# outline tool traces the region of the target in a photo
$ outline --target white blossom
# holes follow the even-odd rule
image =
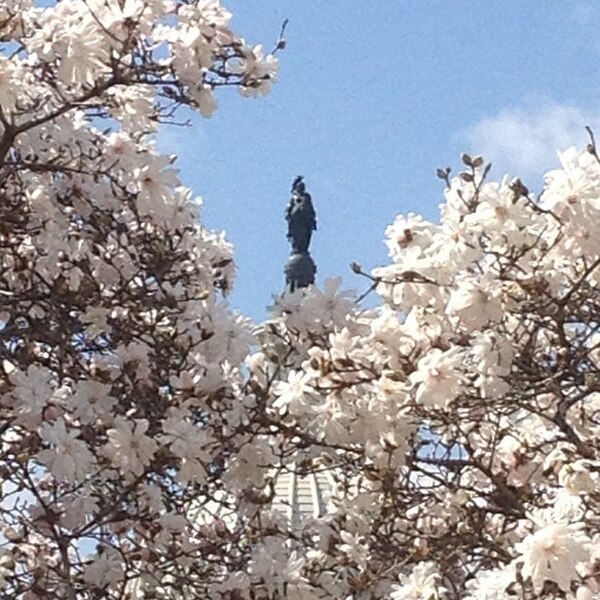
[[[60,418],[53,424],[46,423],[42,425],[40,434],[43,441],[52,446],[40,452],[37,456],[38,461],[48,467],[54,476],[59,479],[65,479],[71,481],[81,481],[87,476],[92,474],[95,464],[95,459],[85,444],[79,437],[80,433],[76,430],[67,431],[64,419]]]
[[[457,348],[447,351],[433,349],[418,362],[418,369],[411,377],[412,381],[418,385],[416,395],[417,402],[429,405],[445,407],[454,400],[460,391],[462,377],[460,372],[461,358],[461,351]]]
[[[591,541],[584,531],[585,526],[582,522],[573,524],[552,524],[544,526],[528,536],[521,542],[515,545],[515,549],[519,552],[518,562],[522,563],[521,571],[525,578],[530,578],[536,592],[540,591],[545,581],[553,581],[565,592],[570,590],[571,581],[579,578],[577,565],[589,560],[589,547]]]
[[[297,372],[291,371],[286,382],[278,382],[274,392],[276,397],[273,403],[273,408],[278,409],[280,413],[284,413],[289,410],[293,412],[304,410],[309,410],[310,405],[308,395],[311,391],[311,387],[306,384],[306,378],[303,372]]]
[[[146,434],[149,424],[147,420],[141,419],[134,424],[122,417],[116,417],[115,422],[115,427],[107,431],[108,443],[104,446],[103,451],[111,460],[114,465],[127,473],[132,473],[137,476],[141,475],[145,467],[150,463],[157,449],[157,443]]]
[[[390,596],[392,600],[430,600],[442,596],[445,589],[440,584],[440,579],[436,563],[430,562],[425,562],[419,564],[414,567],[409,576],[400,576],[400,585],[396,585]]]

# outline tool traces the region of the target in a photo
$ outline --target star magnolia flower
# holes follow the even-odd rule
[[[305,296],[301,303],[300,310],[306,311],[306,315],[310,315],[309,320],[310,325],[314,326],[315,321],[325,325],[333,324],[340,325],[344,322],[346,316],[350,311],[352,307],[353,293],[341,289],[342,278],[328,278],[323,285],[322,291],[316,287],[312,287]]]
[[[137,476],[141,475],[144,469],[150,462],[157,448],[156,442],[145,434],[149,424],[146,419],[142,419],[133,425],[120,415],[115,421],[116,427],[107,431],[109,442],[104,448],[104,452],[111,460],[114,465],[126,473],[131,472]]]
[[[239,89],[242,96],[259,96],[268,94],[274,81],[276,81],[278,70],[278,60],[271,54],[265,55],[262,45],[257,45],[252,50],[247,52],[241,63],[241,70],[244,74],[244,85]]]
[[[563,465],[558,474],[559,482],[566,490],[570,494],[577,495],[584,492],[592,492],[596,489],[597,483],[597,478],[592,470],[599,466],[598,461],[578,460],[564,465]]]
[[[520,555],[516,562],[522,563],[521,573],[526,578],[530,578],[536,593],[541,590],[546,580],[555,582],[563,591],[569,592],[572,579],[580,579],[575,565],[589,560],[589,547],[591,542],[585,531],[583,522],[573,524],[556,524],[548,525],[531,534],[515,546]]]
[[[83,577],[86,582],[93,584],[100,588],[108,584],[119,582],[123,577],[123,573],[122,566],[119,560],[119,556],[115,549],[110,548],[99,556],[94,558],[85,568],[83,573]]]
[[[293,371],[289,373],[287,382],[278,382],[276,386],[275,392],[277,396],[273,404],[273,408],[278,409],[281,415],[289,409],[298,409],[308,405],[306,402],[302,402],[303,397],[312,390],[306,383],[306,375],[301,371],[297,372]]]
[[[38,425],[41,416],[48,403],[53,391],[51,384],[51,374],[46,368],[32,365],[24,372],[15,370],[10,376],[10,381],[16,386],[19,391],[15,396],[14,405],[15,411],[19,416],[19,421],[26,425]]]
[[[461,375],[458,369],[461,363],[461,352],[459,348],[454,348],[445,352],[435,348],[429,352],[419,361],[417,371],[411,375],[411,382],[419,384],[416,394],[416,401],[426,406],[434,406],[447,407],[450,402],[455,399],[461,389]]]
[[[466,600],[509,600],[514,597],[505,591],[515,580],[515,574],[514,569],[508,568],[501,568],[492,570],[485,570],[478,573],[475,579],[468,582],[467,588],[470,593]]]
[[[395,585],[390,597],[393,600],[429,600],[437,597],[446,589],[439,586],[439,570],[436,564],[432,561],[417,564],[414,568],[410,575],[400,575],[400,586]]]
[[[78,431],[67,431],[65,421],[61,418],[53,424],[43,423],[40,434],[43,441],[48,443],[53,447],[39,452],[36,459],[49,468],[53,475],[58,479],[72,481],[81,481],[94,469],[95,459],[83,441],[78,438]]]
[[[476,282],[463,279],[451,294],[446,310],[446,314],[458,317],[462,325],[470,331],[480,327],[488,322],[500,319],[504,315],[498,292],[489,282]]]
[[[265,581],[272,590],[279,589],[281,596],[284,589],[285,583],[297,581],[300,577],[300,570],[306,560],[295,552],[290,553],[280,539],[270,538],[265,541],[264,545],[256,547],[250,562],[249,570],[253,578]]]

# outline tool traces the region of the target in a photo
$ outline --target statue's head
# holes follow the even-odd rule
[[[305,192],[305,185],[303,180],[303,176],[297,176],[294,180],[291,189],[292,193],[304,194]]]

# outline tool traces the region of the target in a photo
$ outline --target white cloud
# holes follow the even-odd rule
[[[495,116],[487,117],[463,130],[459,135],[460,142],[467,145],[470,152],[483,155],[485,159],[492,162],[496,178],[506,173],[523,178],[539,177],[548,170],[554,168],[558,165],[557,153],[571,146],[584,147],[589,140],[584,126],[589,125],[600,136],[600,113],[595,113],[570,105],[563,105],[546,101],[527,102],[524,106],[503,110]]]

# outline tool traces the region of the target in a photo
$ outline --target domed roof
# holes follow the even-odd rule
[[[298,468],[298,463],[294,461],[286,471],[281,472],[275,480],[275,497],[273,501],[273,507],[282,512],[288,517],[292,530],[299,530],[304,520],[309,517],[317,518],[325,515],[328,501],[334,482],[330,472],[322,470],[313,473],[301,474]]]

